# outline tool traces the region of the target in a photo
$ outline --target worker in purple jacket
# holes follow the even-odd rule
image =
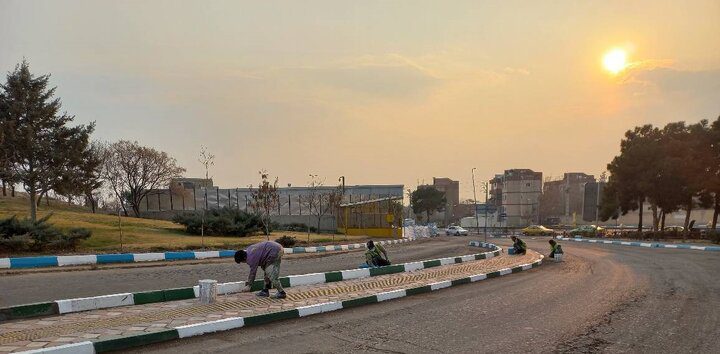
[[[242,292],[248,292],[255,279],[258,268],[262,268],[264,273],[264,289],[255,295],[262,297],[269,297],[269,291],[271,286],[275,288],[278,292],[272,298],[279,299],[286,298],[286,294],[279,280],[280,267],[282,256],[284,253],[282,245],[272,241],[263,241],[250,246],[245,250],[240,250],[235,253],[234,258],[236,263],[247,263],[250,268],[248,279]]]

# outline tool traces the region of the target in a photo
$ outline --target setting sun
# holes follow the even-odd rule
[[[605,54],[603,58],[603,64],[604,68],[613,74],[617,74],[621,71],[627,67],[627,55],[626,51],[622,49],[617,48],[612,50]]]

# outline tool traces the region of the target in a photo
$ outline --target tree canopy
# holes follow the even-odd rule
[[[49,87],[49,75],[36,76],[31,73],[28,62],[24,61],[7,75],[5,83],[0,85],[0,128],[3,132],[0,147],[2,160],[0,178],[15,183],[21,183],[29,195],[31,221],[37,220],[37,209],[36,204],[38,197],[52,189],[74,185],[81,174],[76,172],[87,167],[83,158],[90,150],[90,135],[94,129],[94,124],[70,126],[75,117],[61,112],[61,103],[59,98],[54,97],[55,89]]]
[[[600,214],[602,219],[616,218],[620,215],[639,209],[638,231],[642,231],[643,213],[647,202],[653,214],[653,229],[663,229],[666,214],[682,209],[686,211],[684,225],[687,230],[690,223],[691,212],[694,208],[714,206],[713,229],[716,225],[718,213],[720,209],[720,154],[718,146],[720,142],[720,118],[711,125],[705,120],[689,125],[684,122],[672,122],[661,128],[645,125],[626,132],[621,144],[620,154],[613,159],[607,168],[611,174],[607,186],[604,190]]]
[[[422,186],[411,193],[411,202],[413,211],[415,214],[426,213],[427,222],[430,222],[430,217],[434,212],[439,211],[437,212],[443,211],[446,203],[445,193],[436,189],[435,187],[429,186]]]

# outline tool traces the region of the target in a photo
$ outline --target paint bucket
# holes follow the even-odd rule
[[[199,295],[200,303],[205,304],[210,304],[216,302],[217,298],[217,280],[204,279],[199,281]]]

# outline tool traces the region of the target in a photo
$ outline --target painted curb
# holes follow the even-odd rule
[[[51,302],[14,306],[0,309],[0,321],[5,320],[64,314],[68,313],[123,306],[128,306],[180,300],[195,298],[199,296],[199,286],[192,287],[167,289],[130,293],[114,294],[82,298],[58,300]],[[487,252],[456,257],[451,257],[407,263],[382,267],[313,273],[283,277],[279,279],[284,287],[319,284],[412,271],[439,266],[492,258],[500,255],[502,248],[490,243],[479,242],[473,241],[468,245],[492,249]],[[245,286],[245,281],[218,284],[218,295],[223,295],[240,292]],[[253,291],[262,289],[264,285],[263,280],[256,280],[251,287]]]
[[[234,256],[235,250],[222,250],[218,251],[179,251],[152,253],[131,253],[63,256],[44,256],[0,258],[0,269],[36,268],[49,267],[101,264],[126,263],[157,261],[198,260],[213,258],[226,258]],[[284,248],[284,254],[311,253],[350,250],[364,248],[364,243],[353,244]],[[377,241],[382,245],[388,245],[408,242],[416,239],[398,239],[394,240]]]
[[[559,240],[568,241],[592,243],[602,244],[606,244],[652,248],[681,249],[687,249],[705,251],[720,251],[720,246],[702,246],[683,244],[671,244],[651,242],[620,241],[616,240],[587,239],[583,238],[570,238],[558,237]]]
[[[507,275],[534,268],[540,266],[544,257],[540,254],[540,259],[534,262],[485,274],[483,273],[461,278],[438,282],[418,287],[395,290],[342,301],[322,303],[271,313],[245,317],[236,317],[182,326],[159,332],[127,336],[114,339],[92,342],[94,353],[99,353],[112,350],[122,350],[143,345],[225,331],[289,319],[293,319],[355,307],[383,302],[419,294],[427,293],[451,287],[480,281],[495,277]],[[59,354],[67,352],[55,351],[51,348],[44,349],[43,353]],[[83,348],[87,347],[89,342],[82,342]]]

